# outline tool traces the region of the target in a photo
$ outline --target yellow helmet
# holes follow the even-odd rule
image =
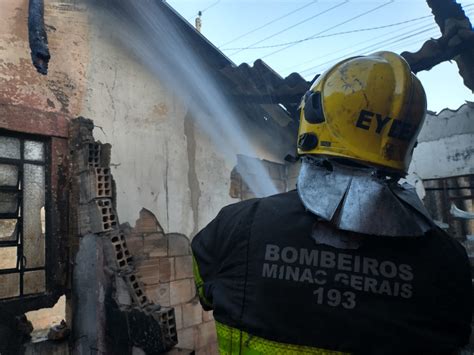
[[[426,96],[420,81],[411,71],[406,61],[400,55],[390,52],[378,52],[370,55],[350,58],[340,62],[317,78],[303,98],[301,105],[300,123],[298,138],[298,155],[311,154],[347,158],[401,173],[406,173],[411,160],[412,153],[426,114]]]

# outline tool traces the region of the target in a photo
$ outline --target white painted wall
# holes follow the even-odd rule
[[[236,163],[236,155],[242,152],[235,150],[235,156],[222,156],[220,147],[215,146],[201,127],[195,125],[184,104],[154,75],[126,50],[117,45],[97,23],[90,23],[88,44],[89,60],[86,70],[87,87],[80,114],[93,120],[97,127],[94,131],[95,138],[112,146],[112,172],[117,184],[117,206],[120,222],[134,225],[140,211],[143,207],[153,212],[166,232],[178,232],[191,237],[217,215],[218,211],[226,205],[237,201],[229,196],[231,171]],[[280,136],[271,138],[249,120],[242,120],[242,128],[261,159],[282,160],[293,142]]]
[[[196,192],[199,199],[193,207],[189,177],[190,158],[188,150],[188,139],[194,139],[185,135],[185,117],[187,110],[174,95],[170,94],[148,71],[120,49],[113,46],[92,29],[89,42],[91,58],[87,71],[88,86],[81,114],[94,120],[95,125],[101,127],[94,130],[95,139],[112,144],[112,172],[117,184],[117,205],[120,222],[127,222],[134,225],[140,211],[143,207],[153,212],[167,232],[178,232],[189,236],[212,218],[222,206],[232,201],[228,193],[231,167],[227,166],[223,158],[218,156],[208,140],[202,135],[196,135],[195,167],[199,183],[197,187],[202,190]]]
[[[427,115],[426,120],[418,139],[418,146],[415,148],[411,165],[409,171],[411,173],[415,173],[423,179],[442,178],[470,174],[474,174],[474,103],[465,103],[458,110],[454,111],[446,109],[442,111],[437,115],[430,113]]]

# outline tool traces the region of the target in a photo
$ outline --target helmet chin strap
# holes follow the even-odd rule
[[[415,190],[398,184],[392,179],[378,176],[376,167],[352,167],[321,157],[305,157],[298,178],[297,188],[299,196],[306,209],[339,229],[369,235],[399,237],[414,237],[423,235],[434,226],[430,216],[417,196]]]

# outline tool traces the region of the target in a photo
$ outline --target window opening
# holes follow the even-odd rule
[[[46,289],[46,214],[45,210],[46,196],[46,173],[47,169],[46,152],[47,147],[45,142],[40,140],[14,136],[0,135],[0,286],[0,299],[11,298],[44,293]]]

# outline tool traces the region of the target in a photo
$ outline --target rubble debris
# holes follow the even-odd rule
[[[59,325],[55,325],[50,328],[47,337],[50,340],[59,341],[67,338],[70,334],[70,330],[65,321],[63,320],[62,320]]]
[[[17,354],[23,343],[28,342],[31,338],[31,334],[33,327],[24,314],[16,316],[0,305],[0,313],[2,316],[0,319],[0,354]]]
[[[23,334],[25,338],[30,338],[33,330],[34,329],[32,324],[27,318],[25,314],[16,317],[18,331],[22,334]]]
[[[127,348],[130,352],[133,348],[139,348],[144,351],[147,355],[160,354],[172,348],[177,342],[177,335],[174,317],[174,310],[171,308],[162,308],[158,310],[154,309],[148,314],[137,308],[133,308],[126,310],[120,310],[115,303],[110,300],[107,310],[107,334],[109,335],[113,353],[127,353],[123,351]]]

